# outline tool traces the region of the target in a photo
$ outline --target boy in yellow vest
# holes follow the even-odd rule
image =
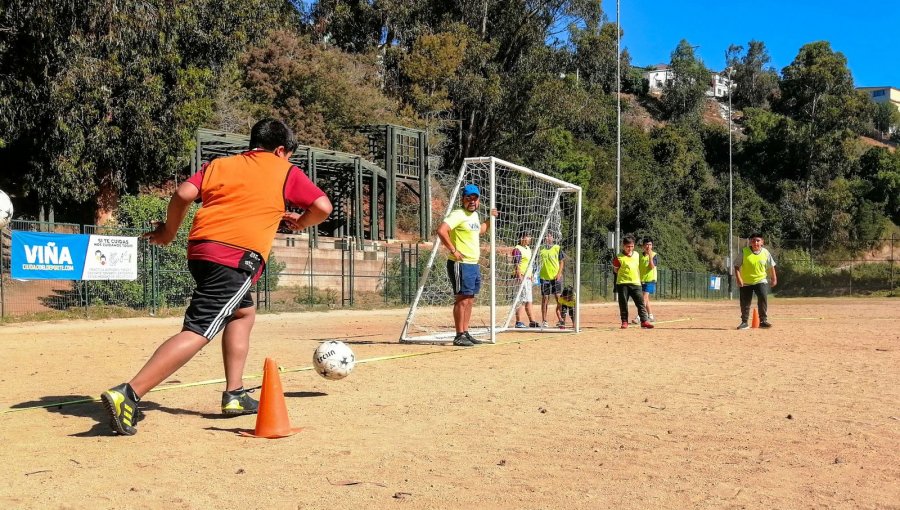
[[[553,233],[548,231],[545,236],[545,243],[539,250],[541,290],[542,299],[541,308],[542,321],[541,328],[548,328],[547,313],[549,305],[549,298],[552,294],[556,301],[556,307],[557,327],[563,326],[559,301],[559,296],[562,289],[562,282],[566,255],[558,244],[555,244]]]
[[[655,293],[657,278],[658,254],[653,251],[653,241],[649,237],[644,239],[643,244],[643,253],[640,254],[640,272],[644,306],[645,306],[649,322],[655,322],[655,318],[652,312],[651,304],[651,295]]]
[[[635,237],[628,235],[623,238],[622,251],[613,260],[613,270],[616,274],[616,286],[618,293],[618,300],[620,311],[621,329],[628,329],[628,298],[632,299],[637,307],[642,329],[651,329],[655,326],[649,321],[642,296],[640,273],[640,259],[638,254],[634,252]]]
[[[521,231],[519,243],[514,248],[512,253],[514,269],[513,282],[514,287],[513,292],[518,293],[520,287],[522,287],[521,295],[517,296],[516,319],[515,328],[535,328],[539,326],[537,322],[533,320],[532,312],[533,292],[533,282],[532,251],[531,247],[532,237],[528,231]],[[521,313],[523,307],[529,321],[527,326],[522,320]]]
[[[776,262],[768,250],[763,247],[764,240],[761,234],[755,232],[748,238],[750,246],[742,249],[735,262],[735,277],[740,291],[741,322],[736,329],[742,330],[749,328],[748,321],[754,292],[757,297],[757,304],[761,328],[770,328],[772,324],[768,321],[767,312],[767,296],[769,288],[777,285]]]
[[[562,292],[558,300],[560,304],[561,312],[561,322],[559,326],[560,329],[565,329],[566,317],[571,317],[573,329],[575,327],[576,315],[576,295],[571,286],[566,286]]]

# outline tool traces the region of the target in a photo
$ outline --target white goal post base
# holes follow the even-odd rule
[[[496,335],[506,332],[580,332],[579,314],[575,313],[575,324],[569,316],[563,329],[559,329],[556,298],[549,294],[546,318],[541,316],[541,288],[538,284],[541,271],[541,258],[554,252],[552,245],[558,245],[562,254],[560,288],[572,291],[577,311],[580,298],[581,211],[582,189],[578,186],[515,164],[491,157],[466,158],[458,175],[444,183],[449,199],[444,217],[460,205],[462,186],[475,183],[481,191],[481,201],[478,211],[479,221],[490,220],[489,233],[481,237],[481,290],[475,298],[468,329],[469,334],[485,343],[496,343]],[[400,335],[402,343],[452,343],[456,333],[453,316],[455,298],[446,269],[448,254],[435,234],[425,267],[419,278],[419,286]],[[531,237],[525,252],[532,252],[526,273],[533,278],[516,279],[516,265],[521,261],[514,256],[514,249],[524,233]],[[548,322],[547,328],[516,327],[517,308],[526,327],[531,322]],[[522,304],[529,290],[533,296],[530,322]],[[498,217],[489,216],[490,209],[498,209]]]

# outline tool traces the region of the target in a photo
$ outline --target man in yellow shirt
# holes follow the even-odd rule
[[[479,265],[480,253],[480,236],[488,231],[490,225],[487,221],[481,222],[477,211],[480,201],[480,190],[475,184],[467,184],[462,190],[462,206],[453,210],[443,221],[437,231],[441,244],[450,252],[447,263],[447,271],[455,297],[453,313],[456,334],[452,344],[459,346],[469,347],[482,342],[470,335],[468,330],[475,295],[479,292],[481,285],[481,273]],[[498,215],[496,209],[491,209],[490,214],[495,217]]]
[[[769,251],[763,247],[764,240],[761,234],[754,233],[748,238],[750,246],[742,249],[734,265],[735,271],[735,278],[738,285],[740,294],[741,322],[736,329],[742,330],[749,328],[748,321],[752,302],[753,294],[757,295],[757,304],[760,321],[760,328],[770,328],[772,324],[768,321],[767,310],[767,296],[769,288],[777,285],[776,263]]]

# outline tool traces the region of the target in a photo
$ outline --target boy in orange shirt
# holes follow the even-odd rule
[[[144,235],[152,244],[167,245],[174,239],[191,203],[199,199],[203,205],[195,216],[188,241],[188,266],[196,285],[181,331],[161,344],[139,372],[128,382],[109,389],[100,395],[108,413],[113,431],[122,435],[134,435],[139,417],[138,403],[144,395],[178,370],[221,332],[226,385],[222,398],[222,413],[228,415],[255,414],[259,405],[243,387],[242,377],[256,314],[249,288],[261,276],[279,224],[284,219],[295,231],[320,224],[332,211],[331,201],[302,171],[288,161],[297,145],[292,132],[282,121],[265,119],[256,123],[251,130],[250,150],[241,154],[215,159],[179,186],[168,205],[166,221]],[[305,209],[302,214],[286,211],[288,205]]]

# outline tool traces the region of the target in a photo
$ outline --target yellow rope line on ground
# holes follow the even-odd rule
[[[101,402],[99,397],[49,403],[19,408],[10,408],[0,411],[0,414],[5,414],[30,410],[58,407],[95,402]],[[360,364],[422,356],[464,350],[468,350],[468,346],[449,350],[441,350],[383,356],[359,360],[356,362]],[[223,377],[201,381],[169,385],[153,388],[150,392],[158,392],[223,383],[226,381]],[[542,334],[533,338],[519,339],[494,343],[481,344],[481,347],[487,347],[516,344],[534,341],[547,338],[549,334]],[[278,367],[280,373],[288,373],[314,370],[312,366],[290,368]],[[682,318],[656,322],[656,324],[663,324],[692,321],[693,317]],[[597,329],[611,331],[617,331],[618,327],[583,327],[580,329]],[[573,333],[571,331],[550,333],[548,337],[552,338]],[[262,373],[245,375],[243,379],[262,379]],[[796,318],[793,320],[818,320],[822,317],[812,317],[810,318]]]
[[[0,411],[0,414],[5,414],[30,410],[73,405],[100,401],[99,397],[81,399],[48,403],[20,408],[10,408]],[[440,350],[384,356],[358,360],[359,364],[421,356],[457,351],[470,349],[466,347],[461,347],[450,350]],[[223,378],[162,386],[151,389],[150,393],[222,383],[227,381]],[[546,334],[535,338],[514,340],[492,344],[481,344],[482,347],[495,346],[522,343],[546,338]],[[278,367],[280,373],[288,373],[314,370],[312,366],[290,368]],[[243,375],[243,379],[261,379],[263,373]],[[566,333],[553,333],[552,337],[559,336]]]

